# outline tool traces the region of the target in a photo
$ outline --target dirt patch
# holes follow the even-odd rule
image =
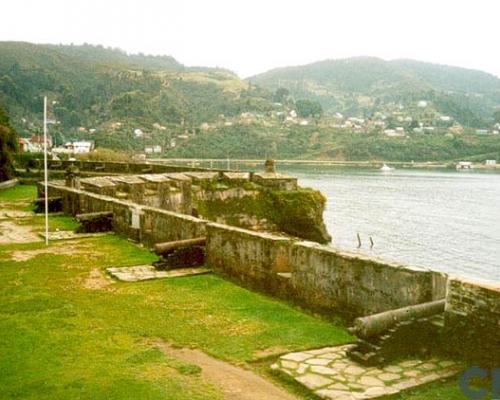
[[[20,262],[27,261],[41,254],[66,255],[74,255],[77,253],[87,249],[92,246],[78,245],[66,245],[61,244],[59,245],[54,245],[47,247],[39,249],[31,250],[17,250],[12,252],[10,256],[13,261],[18,261]]]
[[[292,400],[297,399],[293,395],[263,378],[255,373],[211,357],[199,350],[193,349],[177,349],[163,342],[159,341],[155,343],[166,355],[188,363],[197,365],[202,369],[201,376],[205,379],[211,382],[220,388],[224,395],[224,399],[239,400]]]
[[[99,269],[95,268],[90,271],[88,278],[84,280],[83,285],[86,289],[100,290],[110,286],[113,282],[112,280],[104,276],[104,275]]]
[[[26,243],[37,242],[41,241],[41,238],[33,231],[31,226],[19,225],[12,221],[8,220],[4,220],[0,222],[0,244]]]
[[[28,211],[7,210],[2,210],[4,211],[0,211],[0,220],[10,219],[23,218],[28,218],[32,217],[36,214],[35,213]]]

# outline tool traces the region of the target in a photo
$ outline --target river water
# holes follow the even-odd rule
[[[359,170],[321,166],[280,166],[279,171],[297,176],[301,186],[318,189],[327,197],[327,206],[324,217],[328,230],[333,237],[332,246],[344,250],[361,253],[404,264],[428,268],[480,280],[500,282],[500,173],[416,170],[396,170],[389,172],[374,170]],[[358,232],[362,246],[358,248]],[[375,244],[370,248],[370,236]]]

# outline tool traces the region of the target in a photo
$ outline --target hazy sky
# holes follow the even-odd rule
[[[171,55],[186,65],[219,66],[229,68],[244,77],[280,66],[303,64],[324,59],[366,55],[387,59],[408,58],[480,69],[500,76],[500,1],[496,0],[249,0],[178,0],[136,0],[14,0],[1,3],[2,21],[0,25],[0,40],[19,40],[40,43],[89,43],[122,48],[127,51]]]

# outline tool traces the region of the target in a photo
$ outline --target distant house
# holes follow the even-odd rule
[[[73,141],[72,144],[73,153],[75,154],[79,154],[88,153],[94,149],[94,142],[92,141]]]
[[[456,169],[459,170],[468,170],[473,169],[473,165],[472,162],[465,161],[461,161],[456,164]]]
[[[83,154],[88,153],[94,149],[94,141],[75,141],[71,142],[66,142],[63,147],[52,148],[52,153],[63,154]]]
[[[136,130],[135,128],[133,132],[135,137],[135,138],[139,138],[143,137],[144,134],[142,130],[138,128],[136,128]]]
[[[39,152],[39,146],[34,147],[28,138],[19,138],[18,142],[19,148],[21,152],[31,153],[35,152]]]
[[[305,126],[309,125],[309,121],[305,119],[301,120],[300,119],[299,125],[304,126]]]
[[[44,148],[44,136],[42,135],[32,135],[29,140],[30,145],[29,148],[30,148],[29,152],[43,152]],[[51,149],[53,145],[51,136],[47,136],[47,149]]]
[[[439,117],[440,121],[445,122],[449,122],[453,119],[450,116],[442,115]]]
[[[424,100],[420,100],[417,104],[418,107],[421,108],[426,108],[428,106],[428,102]]]
[[[485,163],[486,166],[496,166],[497,163],[496,160],[490,159],[491,160],[486,160]]]
[[[145,153],[148,154],[156,153],[161,153],[162,151],[162,146],[158,145],[152,145],[150,146],[145,146]]]
[[[486,129],[476,129],[475,133],[479,135],[486,135],[488,134],[488,130]]]

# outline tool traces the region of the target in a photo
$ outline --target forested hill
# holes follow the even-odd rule
[[[301,66],[279,68],[248,78],[251,82],[273,90],[279,87],[289,90],[293,97],[319,101],[327,112],[340,112],[352,115],[356,113],[367,116],[376,111],[380,111],[392,103],[407,105],[421,99],[430,100],[441,114],[450,115],[465,125],[479,126],[492,117],[494,111],[500,104],[500,79],[490,74],[480,71],[408,60],[385,61],[377,58],[359,57],[339,60],[328,60]]]
[[[223,69],[187,67],[168,56],[129,55],[120,50],[88,45],[79,46],[41,45],[19,42],[0,42],[0,105],[8,110],[12,122],[21,134],[34,129],[34,125],[41,120],[42,96],[48,93],[54,120],[61,121],[59,128],[66,131],[79,127],[96,127],[116,121],[134,126],[148,127],[155,123],[163,125],[184,123],[188,126],[198,126],[201,122],[214,120],[221,114],[236,115],[244,111],[266,111],[272,107],[269,93],[252,88],[233,73]]]

